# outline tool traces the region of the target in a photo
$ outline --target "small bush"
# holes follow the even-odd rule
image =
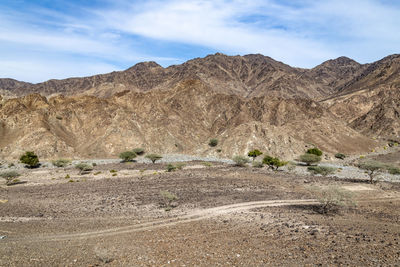
[[[214,147],[218,145],[218,139],[212,138],[214,139],[210,139],[208,144],[210,147]]]
[[[21,175],[18,172],[14,171],[8,171],[6,172],[0,173],[0,177],[4,178],[6,181],[6,185],[8,186],[20,183],[21,181],[19,179],[15,179]]]
[[[185,163],[179,162],[175,164],[176,168],[180,170],[181,170],[187,165]]]
[[[65,177],[65,179],[69,179],[70,177],[70,175],[68,173]]]
[[[306,154],[311,154],[319,156],[322,156],[323,152],[319,149],[315,147],[314,148],[308,149],[306,152]]]
[[[278,168],[286,165],[288,163],[284,161],[282,161],[276,157],[272,157],[268,155],[264,157],[263,162],[264,164],[268,165],[268,168],[274,170],[278,170]]]
[[[342,207],[350,206],[354,206],[356,204],[353,200],[353,194],[350,192],[340,188],[336,186],[330,186],[326,188],[313,187],[309,190],[315,195],[321,206],[319,212],[322,214],[332,213],[336,213]]]
[[[172,164],[168,164],[166,168],[167,172],[171,172],[176,170],[176,167]]]
[[[294,171],[296,168],[296,163],[292,161],[289,161],[287,165],[287,170],[290,172]]]
[[[301,155],[299,160],[302,162],[306,163],[309,167],[312,164],[317,163],[321,161],[321,157],[318,156],[314,154],[305,154]]]
[[[400,175],[400,168],[391,166],[389,167],[388,168],[388,172],[393,175]]]
[[[39,159],[37,155],[35,153],[31,151],[26,151],[20,158],[20,162],[27,165],[27,167],[32,168],[38,167],[39,165]]]
[[[93,170],[93,166],[90,165],[85,163],[80,163],[76,165],[75,164],[75,168],[79,169],[81,175],[84,174],[88,173]]]
[[[158,160],[162,159],[162,156],[157,154],[147,154],[145,157],[151,160],[153,164]]]
[[[6,171],[8,172],[4,172],[0,173],[0,177],[4,178],[5,179],[10,179],[15,178],[20,176],[20,174],[18,172],[14,171]]]
[[[235,166],[240,167],[245,167],[246,165],[249,161],[247,157],[241,156],[235,156],[233,159],[234,163],[235,161]]]
[[[131,151],[126,151],[124,152],[123,152],[119,154],[119,158],[121,158],[123,162],[127,162],[131,161],[137,156],[135,152]]]
[[[52,164],[56,167],[65,167],[72,162],[70,161],[72,160],[64,159],[57,159],[59,160],[52,161]]]
[[[178,197],[174,194],[168,191],[161,191],[160,194],[162,198],[162,202],[161,205],[166,208],[164,209],[167,211],[171,210],[174,206],[175,207],[177,206],[172,203],[177,200],[178,200]]]
[[[258,168],[262,168],[263,167],[263,163],[260,161],[253,161],[252,164],[253,167]]]
[[[98,166],[97,165],[97,163],[93,162],[92,165],[94,167]]]
[[[222,149],[217,149],[216,152],[221,153],[222,151]]]
[[[99,172],[95,172],[94,175],[98,175],[101,174],[101,171],[97,171]]]
[[[336,158],[343,160],[346,158],[346,155],[341,153],[336,153],[335,155],[335,159]]]
[[[314,174],[320,174],[324,176],[328,175],[329,174],[333,174],[337,169],[333,167],[321,166],[310,166],[306,169],[310,172]]]
[[[253,150],[248,152],[248,156],[253,158],[253,162],[255,159],[255,158],[263,154],[262,152],[257,149]]]
[[[111,172],[109,173],[116,173],[117,171],[113,169],[109,171]]]
[[[136,155],[140,155],[139,156],[144,154],[145,152],[146,151],[142,148],[137,148],[133,149],[133,151]]]

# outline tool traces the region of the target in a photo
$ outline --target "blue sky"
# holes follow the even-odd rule
[[[125,69],[141,61],[155,61],[164,67],[174,64],[179,64],[189,59],[219,52],[231,55],[260,53],[293,66],[311,68],[326,60],[342,56],[348,56],[362,63],[376,61],[390,54],[400,53],[400,1],[380,0],[255,0],[251,1],[237,0],[146,0],[88,0],[84,1],[70,0],[2,0],[0,4],[0,77],[7,77],[30,82],[39,82],[52,79],[90,75]]]

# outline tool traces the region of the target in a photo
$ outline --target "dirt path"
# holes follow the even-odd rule
[[[243,211],[258,208],[297,205],[314,205],[319,203],[316,199],[295,199],[291,200],[271,200],[263,201],[245,202],[204,209],[195,211],[189,214],[175,217],[174,218],[159,220],[122,227],[111,228],[103,230],[77,233],[42,236],[33,236],[21,238],[8,238],[6,242],[20,242],[18,241],[28,242],[62,241],[74,239],[84,239],[109,236],[149,230],[165,227],[172,226],[179,224],[197,221],[231,213]],[[358,201],[362,202],[400,199],[397,197],[384,197],[386,198],[363,199]]]

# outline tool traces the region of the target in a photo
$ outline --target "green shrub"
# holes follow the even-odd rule
[[[299,160],[302,162],[306,163],[309,166],[314,163],[317,163],[321,161],[321,157],[318,156],[314,154],[311,154],[307,153],[309,154],[304,154],[300,156]]]
[[[65,167],[72,162],[70,161],[72,160],[64,159],[60,159],[52,161],[52,164],[57,167]]]
[[[92,165],[94,167],[98,166],[97,165],[97,163],[93,162]]]
[[[85,163],[78,163],[80,164],[76,164],[75,167],[76,168],[80,170],[80,174],[82,174],[80,175],[88,173],[93,170],[93,166],[90,165]]]
[[[320,174],[324,176],[328,175],[329,174],[333,174],[337,169],[333,167],[321,166],[310,166],[306,169],[310,172],[314,174]]]
[[[276,157],[272,157],[268,155],[263,158],[263,164],[267,165],[269,169],[276,170],[278,170],[278,168],[286,165],[288,163],[284,161],[282,161]]]
[[[249,161],[247,157],[241,156],[236,156],[234,157],[233,158],[234,163],[235,161],[235,166],[240,167],[245,167],[246,165]]]
[[[218,145],[218,139],[212,138],[214,139],[210,139],[208,145],[212,147],[214,147]]]
[[[39,159],[37,155],[35,153],[31,151],[26,151],[20,158],[20,162],[27,165],[27,167],[32,168],[38,167],[39,165]]]
[[[65,177],[65,179],[69,179],[70,177],[70,175],[68,173]]]
[[[337,153],[334,155],[336,156],[334,157],[342,160],[346,158],[346,155],[341,153]]]
[[[171,172],[176,170],[176,166],[175,166],[172,164],[168,164],[166,168],[167,172]]]
[[[133,149],[133,151],[136,155],[140,155],[139,156],[144,154],[145,152],[146,151],[142,148],[137,148]]]
[[[377,173],[377,172],[382,171],[386,167],[383,163],[375,161],[364,161],[366,162],[361,162],[357,164],[357,167],[366,171],[370,178],[370,183],[372,184]]]
[[[308,149],[306,152],[306,154],[311,154],[319,156],[323,156],[321,155],[323,154],[321,150],[315,147],[314,148]]]
[[[263,154],[262,152],[257,149],[253,150],[249,152],[248,151],[248,156],[253,158],[253,160],[254,162],[255,158]]]
[[[113,169],[109,171],[111,172],[109,173],[116,173],[117,171]]]
[[[311,187],[310,190],[316,197],[320,204],[321,205],[319,211],[322,214],[333,213],[338,211],[342,207],[350,206],[354,206],[355,204],[352,193],[341,188],[336,186],[330,186],[325,188],[315,187]]]
[[[123,162],[127,162],[131,161],[137,156],[135,152],[131,151],[126,151],[124,152],[123,152],[119,154],[119,158],[121,158]]]
[[[263,163],[260,161],[253,161],[252,164],[253,167],[258,168],[262,168],[263,167]]]
[[[157,154],[147,154],[145,157],[151,160],[153,164],[158,160],[162,159],[162,156]]]
[[[219,153],[223,152],[222,151],[222,149],[217,149],[216,151]]]
[[[400,175],[400,168],[391,166],[389,167],[388,168],[388,172],[393,175]]]

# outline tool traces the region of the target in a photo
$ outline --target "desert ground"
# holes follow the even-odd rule
[[[24,170],[21,179],[27,183],[10,186],[0,185],[0,266],[237,266],[400,266],[400,185],[399,181],[381,181],[375,184],[369,184],[366,179],[362,179],[315,176],[285,171],[271,171],[266,168],[236,167],[229,163],[190,161],[177,171],[165,172],[167,163],[106,163],[96,165],[91,173],[81,175],[72,165],[65,168],[46,167]],[[311,187],[325,188],[333,185],[352,193],[354,205],[343,207],[337,212],[326,214],[319,214],[319,203],[311,191]],[[399,152],[393,151],[373,158],[394,163]],[[178,197],[168,201],[161,195],[164,190]],[[305,168],[297,165],[296,169]]]

